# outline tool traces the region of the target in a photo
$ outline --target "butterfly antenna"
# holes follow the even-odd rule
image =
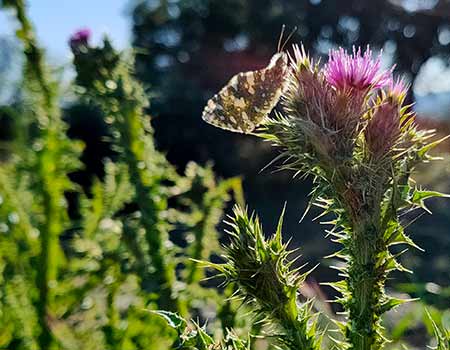
[[[283,51],[285,47],[289,41],[298,29],[298,28],[299,27],[295,26],[288,36],[284,42],[281,46],[281,49],[279,46],[279,51],[277,52],[279,52]]]
[[[282,39],[284,34],[285,28],[286,27],[285,24],[283,24],[281,30],[281,31],[278,42],[277,48],[277,52],[281,52],[282,48]]]

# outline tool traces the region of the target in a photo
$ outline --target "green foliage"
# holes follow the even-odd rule
[[[433,322],[434,329],[434,333],[437,340],[437,342],[436,349],[441,350],[446,350],[450,349],[450,331],[445,329],[441,329]]]
[[[200,284],[204,271],[186,256],[191,255],[198,259],[208,259],[219,250],[216,227],[233,193],[240,201],[242,194],[239,178],[216,181],[211,167],[189,163],[183,175],[179,173],[154,146],[152,129],[144,110],[148,103],[142,88],[133,77],[130,57],[114,50],[106,39],[103,48],[86,48],[81,52],[75,52],[76,87],[86,102],[100,107],[111,136],[109,142],[117,155],[104,161],[104,177],[92,180],[92,187],[85,192],[70,176],[83,167],[80,158],[84,145],[67,137],[67,126],[61,117],[59,87],[50,68],[45,63],[43,51],[37,44],[22,1],[9,1],[2,4],[15,11],[20,27],[17,36],[22,40],[25,57],[23,83],[24,102],[14,110],[16,116],[14,138],[8,145],[10,154],[0,165],[0,347],[27,349],[165,349],[172,343],[174,335],[159,317],[145,310],[155,308],[168,308],[187,316],[202,317],[201,306],[211,304],[219,311],[217,292]],[[235,312],[230,309],[224,319]]]
[[[176,330],[177,334],[177,340],[172,345],[171,350],[189,350],[193,349],[198,350],[207,350],[211,349],[224,350],[250,350],[250,342],[242,340],[231,332],[229,332],[224,340],[220,342],[216,342],[206,332],[204,327],[202,327],[197,323],[193,322],[193,327],[188,327],[188,322],[181,317],[174,313],[163,311],[157,311],[154,313],[165,319],[169,326]]]

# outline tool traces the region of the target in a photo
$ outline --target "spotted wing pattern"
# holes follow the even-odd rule
[[[286,53],[281,52],[274,55],[271,60],[269,65],[263,69],[241,73],[233,76],[226,86],[218,93],[210,99],[204,109],[202,116],[203,120],[215,126],[236,132],[247,133],[251,133],[268,115],[278,102],[284,88],[286,80],[285,78],[288,68],[288,58]]]

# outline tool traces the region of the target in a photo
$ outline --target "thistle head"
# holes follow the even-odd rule
[[[283,97],[283,105],[285,113],[290,119],[290,134],[295,135],[294,139],[302,139],[307,148],[312,149],[315,154],[323,159],[330,159],[345,158],[351,155],[355,140],[361,125],[360,121],[364,105],[364,94],[352,96],[333,87],[327,80],[325,70],[311,60],[302,47],[294,46],[294,55],[291,59],[291,69],[289,73],[287,89]]]
[[[403,151],[411,149],[411,154],[426,142],[426,138],[416,132],[413,113],[404,103],[407,92],[407,84],[401,79],[393,79],[391,70],[381,70],[380,55],[374,60],[368,47],[364,53],[359,49],[354,49],[351,55],[342,49],[331,51],[329,62],[323,66],[313,62],[302,47],[294,46],[294,54],[290,56],[290,69],[287,76],[287,87],[282,96],[283,112],[265,121],[260,135],[282,149],[282,155],[288,159],[281,167],[285,169],[296,170],[296,174],[307,173],[321,176],[325,173],[331,176],[338,167],[344,172],[359,164],[362,158],[372,163],[375,159],[379,165],[389,159],[398,160],[403,157],[392,158],[394,152],[405,155]],[[367,149],[369,158],[361,157]]]
[[[113,93],[117,84],[117,74],[121,67],[123,60],[120,53],[114,49],[107,38],[104,39],[102,46],[90,46],[88,43],[90,32],[87,30],[81,30],[72,35],[69,42],[73,53],[73,61],[77,73],[76,82],[78,86],[91,91],[95,90],[99,93],[98,89],[104,90],[103,92]]]
[[[280,317],[286,310],[296,305],[297,295],[300,286],[305,280],[307,273],[300,273],[298,268],[292,266],[295,261],[290,261],[288,257],[292,253],[282,241],[281,229],[284,212],[281,216],[276,233],[270,239],[266,239],[259,221],[255,215],[249,216],[246,211],[236,206],[234,210],[234,214],[231,218],[229,234],[231,239],[230,244],[226,247],[225,264],[208,264],[220,272],[231,282],[236,282],[240,290],[240,294],[246,301],[254,303],[257,308],[254,312],[273,314],[274,317]],[[293,312],[297,312],[294,307]]]
[[[331,50],[329,54],[329,60],[325,67],[324,72],[328,83],[340,91],[353,92],[361,92],[366,93],[372,88],[380,88],[388,85],[392,82],[391,70],[381,70],[381,58],[380,54],[376,59],[372,59],[372,52],[368,46],[366,50],[363,54],[360,48],[353,47],[353,54],[349,54],[342,48],[335,50]]]
[[[72,34],[69,40],[69,44],[72,50],[75,51],[80,50],[80,48],[88,46],[89,40],[91,36],[91,30],[87,28],[83,28],[78,30],[73,34]]]

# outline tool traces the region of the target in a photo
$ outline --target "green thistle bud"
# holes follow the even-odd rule
[[[298,301],[299,288],[309,273],[300,273],[301,267],[297,268],[292,267],[295,261],[291,261],[287,258],[292,253],[282,241],[281,227],[283,218],[283,213],[280,219],[276,233],[269,239],[265,238],[257,216],[249,216],[241,209],[235,206],[234,215],[229,225],[231,229],[229,233],[231,241],[226,247],[225,264],[204,263],[218,270],[226,279],[227,283],[236,282],[239,288],[238,295],[245,301],[252,304],[257,318],[271,321],[271,326],[277,326],[273,335],[279,343],[284,345],[291,349],[319,349],[318,332],[315,331],[315,322],[313,322],[309,303],[301,304]]]

